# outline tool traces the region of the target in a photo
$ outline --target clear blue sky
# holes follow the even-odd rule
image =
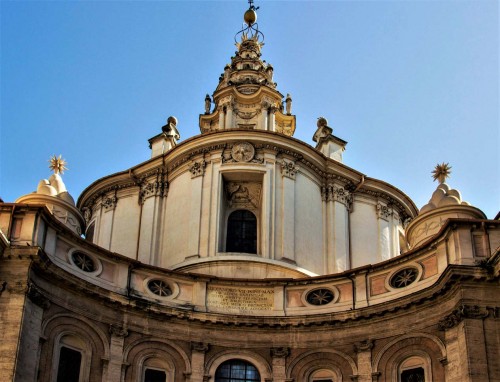
[[[426,203],[437,185],[432,181],[431,172],[437,162],[449,162],[452,167],[451,187],[459,189],[465,199],[493,218],[500,208],[499,167],[499,10],[497,1],[257,1],[259,26],[266,36],[262,58],[274,65],[278,88],[283,94],[291,93],[293,100],[292,112],[297,116],[296,138],[311,144],[318,116],[325,116],[337,136],[349,142],[344,157],[344,163],[370,176],[391,183],[412,198],[419,208]],[[129,168],[150,158],[147,140],[157,134],[169,115],[177,116],[182,140],[198,134],[198,115],[204,111],[204,96],[214,91],[220,74],[235,50],[233,36],[242,27],[242,16],[248,5],[241,1],[1,1],[1,150],[0,197],[9,202],[36,189],[39,180],[49,177],[48,158],[59,153],[68,161],[69,170],[62,177],[75,200],[84,188],[100,177]]]

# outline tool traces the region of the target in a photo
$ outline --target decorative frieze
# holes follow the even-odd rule
[[[191,178],[193,178],[204,175],[207,164],[205,160],[201,160],[201,161],[194,162],[190,165],[189,170],[191,173]]]
[[[299,166],[296,165],[295,162],[284,160],[281,163],[281,172],[283,176],[295,180],[296,174],[298,172]]]

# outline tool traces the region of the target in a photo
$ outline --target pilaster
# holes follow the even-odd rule
[[[209,349],[209,345],[205,343],[193,342],[191,345],[191,375],[186,379],[190,382],[203,382],[207,380],[205,373],[205,354]]]
[[[271,348],[272,364],[273,382],[287,382],[288,380],[286,377],[286,358],[289,354],[289,349],[285,347],[281,347],[277,348]]]
[[[354,345],[354,349],[357,354],[357,361],[358,373],[356,381],[359,382],[372,382],[372,355],[373,341],[369,340],[365,340],[357,343]]]
[[[124,340],[128,335],[128,331],[122,326],[117,324],[113,324],[109,326],[110,341],[110,345],[109,358],[107,367],[104,371],[103,380],[114,381],[122,381],[122,374],[124,371],[123,355],[124,345]]]

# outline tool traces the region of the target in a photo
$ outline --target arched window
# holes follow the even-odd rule
[[[426,372],[427,364],[423,358],[415,356],[413,356],[406,359],[400,364],[399,369],[399,382],[424,382],[430,379],[426,379]]]
[[[236,210],[231,213],[228,218],[227,229],[226,248],[226,252],[240,252],[256,254],[257,252],[257,220],[254,214],[247,210]]]
[[[255,366],[244,360],[235,359],[226,361],[220,365],[217,369],[215,376],[215,382],[260,382],[261,378],[259,373]]]

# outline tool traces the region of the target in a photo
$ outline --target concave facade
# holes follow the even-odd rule
[[[199,123],[201,134],[181,142],[176,119],[171,116],[159,134],[149,139],[152,158],[134,167],[98,180],[85,189],[75,206],[55,166],[55,174],[39,183],[37,191],[0,206],[1,283],[0,307],[2,336],[1,380],[74,382],[81,381],[214,382],[234,381],[317,382],[358,381],[484,381],[500,379],[498,286],[500,233],[499,220],[488,220],[480,210],[463,202],[460,193],[444,183],[449,168],[439,165],[435,174],[440,183],[427,205],[419,211],[409,197],[393,186],[363,174],[343,164],[342,155],[347,142],[335,136],[324,117],[319,118],[313,147],[292,137],[296,128],[291,96],[280,94],[273,79],[273,67],[261,59],[262,40],[255,23],[254,5],[244,14],[248,28],[241,33],[236,54],[224,69],[212,97],[207,95]]]

